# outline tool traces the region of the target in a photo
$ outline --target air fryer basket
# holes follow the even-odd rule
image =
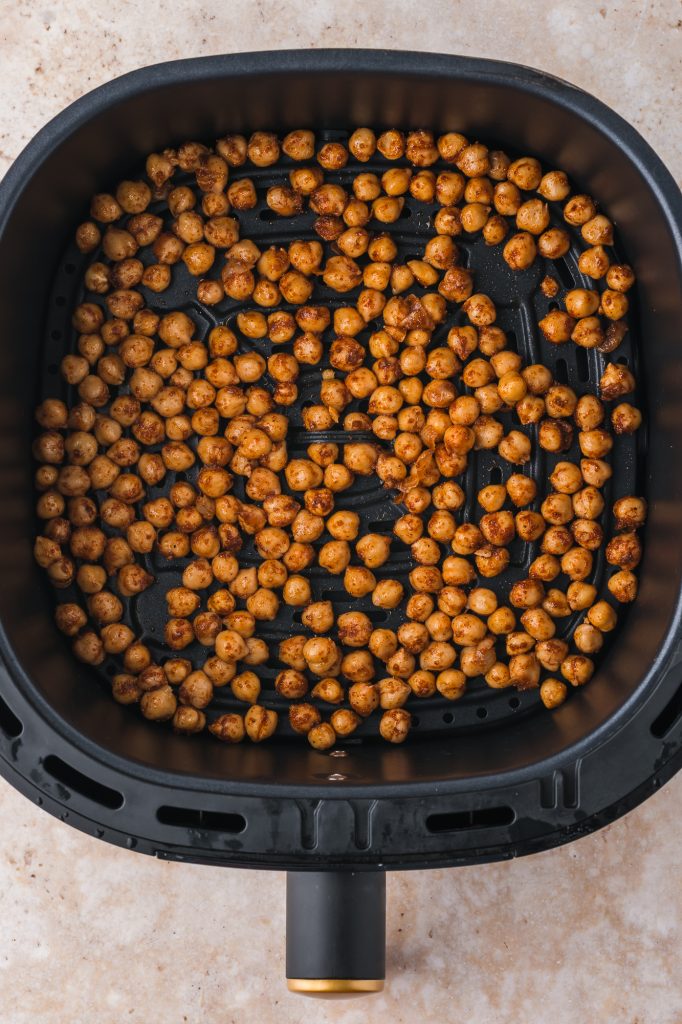
[[[68,108],[31,142],[0,187],[1,446],[0,561],[4,569],[0,611],[3,669],[0,685],[0,769],[11,782],[52,812],[93,834],[158,856],[237,865],[354,871],[461,863],[512,856],[565,842],[612,819],[645,797],[679,767],[682,732],[682,668],[678,668],[682,471],[682,362],[678,351],[682,296],[679,192],[656,156],[629,126],[597,101],[561,81],[513,65],[444,56],[373,51],[293,51],[184,61],[145,69],[100,88]],[[33,499],[29,446],[36,393],[52,380],[67,340],[82,258],[69,244],[74,225],[84,218],[89,196],[137,168],[147,152],[189,138],[212,140],[227,131],[313,127],[328,139],[360,124],[458,130],[563,169],[614,218],[620,248],[638,272],[638,299],[628,338],[641,338],[642,365],[635,367],[647,413],[647,453],[632,439],[620,446],[611,491],[645,493],[650,504],[639,596],[591,684],[551,715],[537,710],[537,694],[479,689],[455,704],[430,700],[414,708],[419,722],[402,748],[388,748],[370,737],[322,754],[283,734],[265,745],[232,747],[170,734],[109,701],[89,670],[75,663],[52,623],[52,597],[32,559]],[[546,346],[539,357],[536,322],[549,304],[538,291],[541,266],[515,276],[480,242],[464,243],[478,287],[502,297],[500,319],[526,361],[549,361]],[[307,909],[309,926],[322,897],[341,907],[349,891],[368,886],[361,874],[317,876],[315,885],[293,874],[290,904]],[[555,375],[580,389],[599,372],[597,354],[563,345],[554,358]],[[398,510],[374,480],[356,496],[364,527],[389,523]],[[243,235],[273,243],[301,233],[301,217],[290,226],[270,223],[261,206],[243,218]],[[363,950],[383,904],[377,875],[346,947]],[[431,210],[410,205],[398,235],[404,256],[416,255]],[[496,472],[495,457],[486,453],[473,462],[465,487],[470,499]],[[181,284],[151,303],[199,314]],[[152,641],[162,609],[141,604],[136,619]],[[299,408],[293,411],[289,449],[295,454],[314,438],[302,431]],[[574,248],[557,270],[562,286],[581,282]],[[289,975],[317,977],[327,960],[299,962],[294,953]],[[283,615],[264,638],[272,642],[298,627]],[[336,968],[338,977],[369,977],[352,958]],[[541,451],[530,470],[542,487],[550,465]],[[316,398],[315,370],[301,384],[301,404]],[[628,341],[617,354],[633,366],[637,348]],[[390,571],[410,568],[404,554]],[[331,587],[319,576],[318,593]]]

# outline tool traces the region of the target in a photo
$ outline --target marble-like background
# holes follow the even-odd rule
[[[3,1024],[184,1024],[292,1024],[306,1018],[341,1024],[412,1024],[417,1020],[447,1024],[682,1024],[680,851],[682,847],[682,777],[621,821],[568,847],[520,861],[473,868],[394,875],[389,878],[389,982],[385,993],[359,1001],[313,1003],[287,993],[283,980],[284,876],[161,863],[97,842],[48,817],[3,783],[0,787],[0,1019]],[[221,4],[184,0],[154,6],[135,0],[0,0],[0,174],[39,127],[77,96],[123,72],[155,61],[230,51],[302,46],[370,46],[446,51],[514,60],[548,70],[594,92],[632,122],[657,150],[679,179],[682,173],[679,89],[681,80],[682,6],[675,0],[573,0],[569,3],[432,0],[344,0],[234,0]]]

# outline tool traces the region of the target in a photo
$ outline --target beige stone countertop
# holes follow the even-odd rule
[[[38,810],[4,783],[0,783],[0,1019],[3,1024],[272,1024],[295,1024],[308,1018],[320,1024],[410,1024],[417,1021],[460,1024],[681,1024],[682,775],[628,816],[596,834],[557,850],[508,863],[388,876],[389,979],[385,992],[364,999],[320,1003],[287,993],[284,981],[284,876],[159,862],[88,838]],[[0,0],[0,58],[3,98],[0,108],[0,174],[43,123],[78,96],[124,72],[156,61],[239,50],[326,46],[414,48],[513,60],[550,71],[598,95],[638,128],[679,178],[682,172],[682,132],[679,124],[682,39],[682,8],[676,0],[573,0],[569,3],[426,0],[292,2],[288,0],[233,0],[223,4],[178,0],[161,7],[131,0]]]

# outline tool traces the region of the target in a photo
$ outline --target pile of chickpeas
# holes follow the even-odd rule
[[[455,700],[480,676],[490,688],[536,689],[549,709],[593,676],[595,655],[617,623],[616,604],[635,600],[646,503],[635,495],[620,496],[612,506],[612,534],[606,537],[604,486],[612,475],[610,450],[643,421],[631,399],[637,383],[627,366],[608,359],[623,341],[633,270],[613,258],[613,225],[588,195],[573,195],[566,175],[527,156],[516,159],[459,135],[360,129],[343,140],[317,143],[312,131],[225,136],[212,148],[193,142],[148,156],[145,176],[93,197],[89,218],[75,232],[79,251],[93,256],[84,272],[84,300],[73,310],[74,348],[60,364],[67,397],[45,397],[36,411],[37,560],[55,586],[78,596],[56,606],[56,621],[78,659],[95,667],[114,655],[113,698],[188,735],[207,729],[221,741],[264,740],[277,730],[278,712],[261,701],[260,666],[278,664],[275,693],[288,703],[289,726],[321,751],[351,734],[377,709],[383,739],[400,744],[411,729],[410,707],[431,696]],[[566,256],[578,229],[585,244],[577,265],[593,286],[564,290],[550,272],[541,281],[542,294],[558,300],[538,324],[544,344],[598,348],[604,368],[596,387],[579,396],[542,364],[525,365],[497,321],[494,296],[478,292],[461,240],[482,238],[514,272]],[[156,585],[167,610],[162,663],[124,620],[127,603]],[[346,595],[401,614],[398,629],[377,628],[363,610],[336,612],[332,600],[314,600],[310,568],[340,579]],[[367,532],[352,500],[357,479],[377,477],[399,511],[387,533]],[[307,218],[299,236],[286,245],[259,246],[240,231],[240,216],[264,200],[274,221]],[[300,373],[318,367],[318,400],[302,409],[304,431],[314,434],[303,457],[289,457],[287,439]],[[419,258],[401,259],[397,235],[406,202],[432,206],[431,233]],[[507,478],[479,489],[472,518],[462,484],[469,461],[481,450],[497,451]],[[205,338],[191,313],[154,304],[180,274],[216,322]],[[495,591],[486,582],[505,573],[515,538],[533,547],[527,577]],[[301,610],[301,631],[272,647],[259,636],[285,605]],[[166,591],[144,566],[151,553],[182,569],[181,584]],[[245,708],[209,719],[206,709],[223,686]],[[524,474],[535,444],[552,456],[548,481]],[[596,552],[605,546],[608,596],[591,584]],[[264,187],[249,174],[282,161],[280,182]],[[408,578],[382,578],[402,551]],[[582,616],[571,637],[559,638],[562,618]],[[254,544],[258,564],[241,564],[244,544]],[[181,653],[197,642],[205,653],[197,663]]]

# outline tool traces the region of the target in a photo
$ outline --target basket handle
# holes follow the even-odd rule
[[[385,974],[385,941],[386,885],[384,872],[318,871],[303,871],[287,873],[286,914],[286,976],[290,990],[310,994],[351,993],[369,993],[383,989]]]

